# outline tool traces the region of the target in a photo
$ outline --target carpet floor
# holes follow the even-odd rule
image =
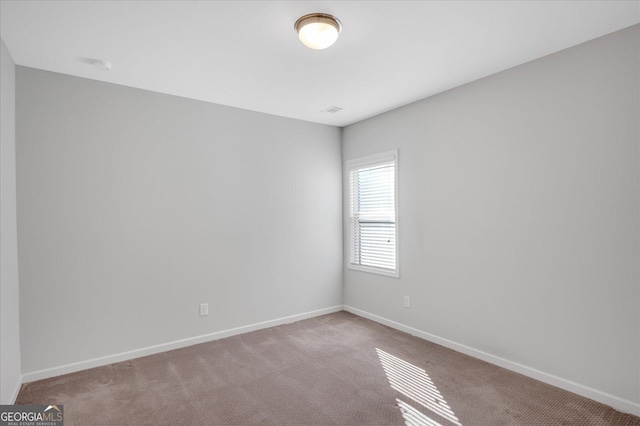
[[[66,375],[24,384],[16,404],[64,404],[65,426],[172,425],[376,425],[441,426],[556,425],[640,425],[640,418],[619,412],[607,406],[346,312],[323,316]]]

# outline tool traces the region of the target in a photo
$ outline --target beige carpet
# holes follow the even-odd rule
[[[116,425],[394,425],[425,426],[572,425],[640,425],[640,418],[618,412],[612,408],[345,312],[341,312],[259,331],[23,385],[17,400],[18,404],[64,404],[65,426]]]

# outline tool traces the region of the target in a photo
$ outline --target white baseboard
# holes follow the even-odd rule
[[[88,360],[64,365],[30,372],[23,374],[22,381],[26,383],[97,367],[133,359],[171,350],[211,341],[236,335],[280,325],[331,313],[342,311],[344,307],[341,305],[326,308],[244,326],[170,342]]]
[[[564,379],[556,376],[470,347],[379,316],[350,306],[345,305],[344,310],[401,331],[479,359],[557,387],[608,405],[620,411],[640,416],[640,404]]]
[[[23,375],[19,376],[18,381],[15,388],[12,396],[9,403],[11,405],[15,404],[17,398],[24,380],[24,379]]]

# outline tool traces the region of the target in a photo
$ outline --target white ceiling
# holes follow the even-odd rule
[[[339,126],[343,126],[640,22],[640,1],[245,1],[13,1],[1,0],[1,35],[16,64],[293,118]],[[293,26],[298,17],[311,12],[331,13],[342,21],[343,31],[335,45],[321,52],[308,49],[298,40]],[[112,71],[101,71],[85,62],[81,58],[97,58],[113,63]],[[333,105],[344,109],[334,114],[320,111]]]

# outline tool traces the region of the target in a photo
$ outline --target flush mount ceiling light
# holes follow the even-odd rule
[[[294,27],[297,32],[302,43],[310,48],[319,50],[324,49],[334,44],[337,39],[342,27],[340,21],[332,15],[321,13],[313,13],[301,17],[296,22]]]

